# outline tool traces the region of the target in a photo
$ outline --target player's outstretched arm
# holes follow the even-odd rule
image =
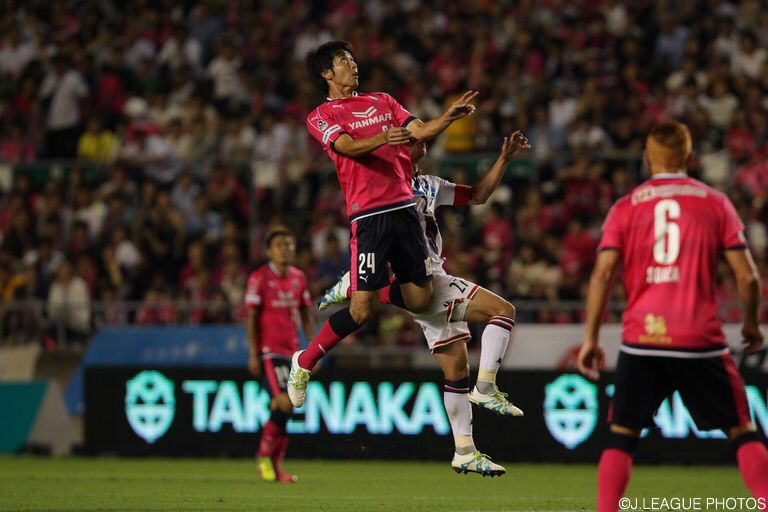
[[[411,132],[407,128],[393,127],[370,138],[358,139],[354,139],[348,134],[342,134],[333,144],[333,149],[340,154],[350,157],[358,157],[368,154],[385,145],[399,145],[408,143],[412,136]]]
[[[599,329],[612,284],[620,258],[620,252],[615,250],[604,250],[599,255],[590,279],[587,297],[586,322],[584,336],[581,349],[578,358],[578,369],[584,375],[593,380],[597,380],[601,369],[604,365],[604,352],[599,340]]]
[[[479,93],[475,91],[467,91],[455,102],[438,118],[426,122],[416,119],[410,122],[407,126],[411,131],[414,138],[423,141],[433,138],[441,133],[455,121],[463,118],[474,113],[476,108],[473,102]]]
[[[733,271],[736,278],[738,295],[744,307],[744,320],[742,332],[745,353],[753,353],[760,349],[765,339],[759,324],[759,314],[761,295],[760,277],[755,264],[748,249],[725,250],[726,259]]]
[[[484,204],[493,192],[498,186],[506,170],[509,160],[518,154],[522,150],[531,148],[526,137],[520,131],[516,131],[508,137],[505,137],[500,153],[496,161],[486,174],[481,177],[471,188],[470,204]]]

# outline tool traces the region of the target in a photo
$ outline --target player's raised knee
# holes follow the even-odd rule
[[[498,305],[493,308],[494,310],[491,316],[503,316],[515,321],[516,310],[514,306],[510,303],[506,301],[501,301]]]
[[[350,314],[353,320],[359,325],[361,325],[369,321],[376,312],[378,308],[378,303],[373,301],[359,301],[357,302],[353,301],[350,306]]]

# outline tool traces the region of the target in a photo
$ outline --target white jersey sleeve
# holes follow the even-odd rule
[[[426,175],[422,178],[435,190],[435,206],[453,205],[455,196],[456,184],[434,175]]]

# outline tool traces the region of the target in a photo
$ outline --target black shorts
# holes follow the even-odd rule
[[[615,391],[608,417],[610,423],[630,428],[643,428],[655,425],[652,418],[664,399],[670,397],[675,391],[679,392],[698,428],[702,430],[725,429],[748,424],[751,420],[743,381],[729,352],[719,356],[692,359],[673,357],[661,357],[629,354],[622,351],[619,356],[615,376]]]
[[[389,285],[388,262],[400,282],[410,282],[421,284],[432,279],[432,271],[422,228],[415,207],[410,206],[403,208],[371,215],[365,213],[352,221],[350,246],[351,252],[351,290],[374,291]]]
[[[275,354],[271,354],[261,359],[261,375],[260,380],[262,387],[268,391],[270,398],[282,393],[287,392],[287,384],[291,366],[291,356]]]

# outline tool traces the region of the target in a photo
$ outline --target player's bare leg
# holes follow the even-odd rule
[[[739,470],[747,487],[755,499],[763,498],[768,503],[768,450],[758,434],[754,423],[750,422],[746,425],[733,427],[727,430],[727,435],[736,454]]]
[[[433,295],[433,290],[432,281],[430,280],[420,284],[412,283],[399,283],[399,289],[404,303],[405,309],[414,313],[420,313],[426,311],[429,307],[431,303]],[[390,288],[394,288],[394,285],[399,282],[397,280],[390,285]]]
[[[395,280],[379,291],[380,302],[384,304],[391,304],[416,313],[422,312],[428,308],[432,300],[433,290],[432,282],[428,281],[422,284],[404,283]],[[319,310],[323,310],[334,304],[342,304],[348,302],[352,293],[351,288],[350,272],[346,271],[342,276],[332,287],[328,289],[318,303]]]
[[[305,401],[307,386],[311,376],[311,371],[323,356],[339,343],[342,339],[356,331],[374,315],[378,308],[379,291],[352,291],[349,307],[340,310],[333,314],[323,326],[320,331],[305,350],[296,352],[292,357],[291,369],[288,381],[288,393],[291,403],[296,407],[301,407]]]
[[[466,342],[457,342],[435,349],[434,356],[440,365],[444,376],[444,403],[455,441],[455,452],[452,462],[452,468],[458,473],[474,472],[484,475],[497,476],[505,473],[505,469],[501,466],[492,462],[489,457],[480,453],[475,447],[472,432],[472,413],[471,406],[468,400],[469,384],[469,372]]]
[[[471,402],[502,415],[515,416],[522,416],[524,412],[508,401],[507,394],[500,391],[496,384],[496,376],[507,348],[511,331],[515,323],[515,310],[514,306],[499,296],[484,288],[480,288],[470,301],[464,316],[463,320],[469,322],[481,322],[487,324],[481,339],[481,356],[476,385],[469,396]]]

